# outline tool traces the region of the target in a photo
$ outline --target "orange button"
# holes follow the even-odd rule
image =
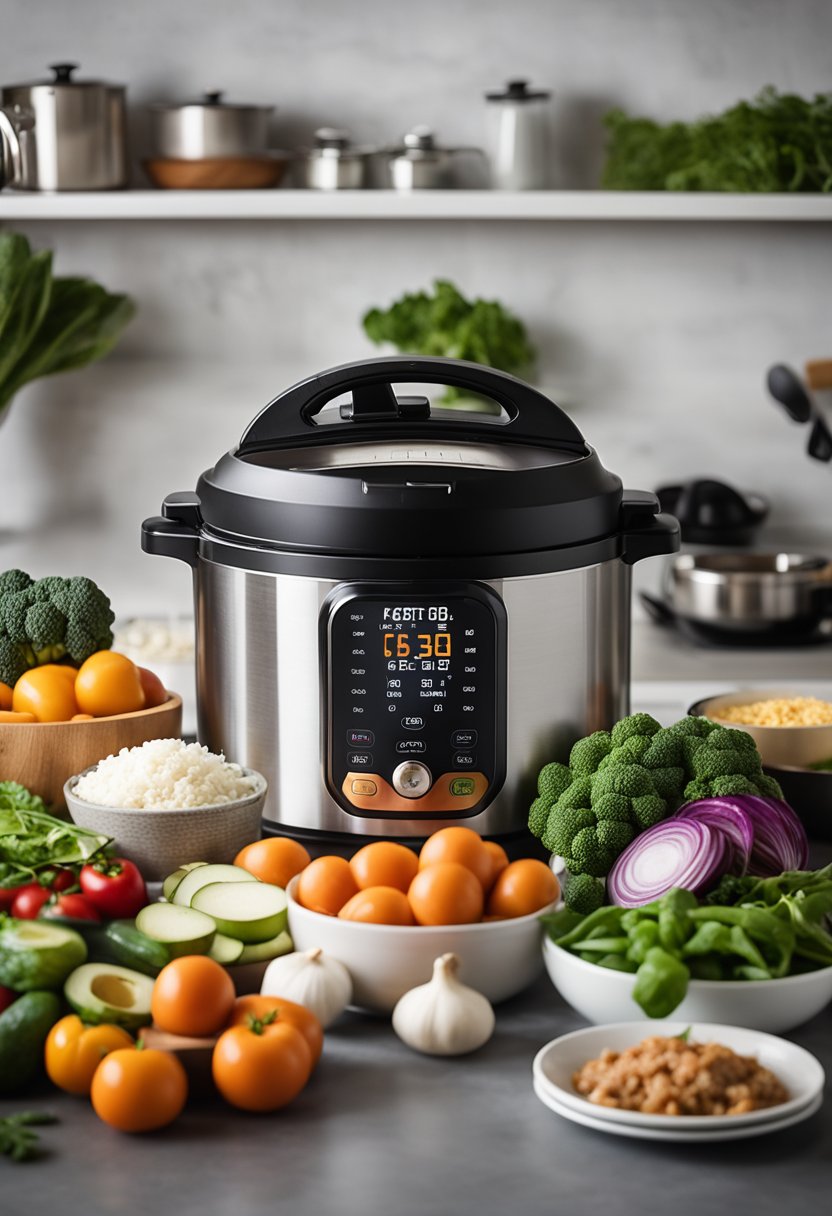
[[[356,795],[371,796],[377,794],[377,786],[374,781],[367,779],[354,779],[351,784],[351,792]]]

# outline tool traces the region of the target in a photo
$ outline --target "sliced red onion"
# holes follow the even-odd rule
[[[749,873],[763,877],[780,874],[783,870],[797,870],[807,868],[809,859],[809,846],[805,828],[794,810],[784,801],[766,797],[750,795],[737,795],[728,800],[748,814],[752,821],[754,830],[754,843],[749,865]]]
[[[741,876],[746,873],[749,867],[755,840],[754,821],[749,813],[732,799],[720,798],[710,798],[688,803],[679,810],[676,817],[696,820],[724,833],[731,843],[734,853],[733,871]]]
[[[674,887],[684,888],[694,893],[705,891],[725,872],[730,862],[733,846],[725,833],[693,818],[674,817],[660,822],[639,835],[617,859],[607,878],[607,892],[612,904],[624,907],[636,907],[658,898]]]

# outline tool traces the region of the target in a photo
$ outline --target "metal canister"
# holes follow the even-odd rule
[[[20,135],[21,153],[20,172],[13,184],[16,188],[39,191],[101,190],[122,188],[127,185],[125,86],[94,80],[74,80],[71,75],[78,69],[74,63],[52,64],[53,80],[5,86],[0,91],[0,102],[5,107],[18,107],[34,116],[34,127]]]

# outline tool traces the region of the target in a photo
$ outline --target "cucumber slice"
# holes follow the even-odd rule
[[[188,872],[175,889],[172,898],[172,903],[186,907],[192,906],[194,896],[201,888],[210,884],[225,883],[258,882],[255,876],[240,867],[229,864],[212,864],[199,867]]]
[[[210,917],[189,907],[183,907],[170,903],[148,904],[138,912],[135,923],[137,928],[148,937],[165,944],[170,951],[173,958],[189,954],[203,954],[209,951],[216,932],[216,925]]]
[[[242,941],[228,937],[221,933],[216,933],[209,952],[209,957],[223,965],[229,965],[240,961],[246,949]]]
[[[194,869],[201,868],[209,863],[204,862],[194,862],[182,866],[166,877],[163,882],[162,895],[165,900],[170,901],[176,888],[188,872]]]
[[[244,946],[240,955],[235,961],[240,964],[268,961],[279,956],[292,952],[294,948],[292,940],[288,932],[284,930],[274,937],[264,942],[252,943]]]
[[[213,918],[220,933],[247,943],[262,943],[276,936],[287,926],[287,899],[284,890],[274,885],[256,882],[216,882],[199,889],[194,896],[192,906]]]
[[[87,963],[75,969],[68,978],[64,987],[64,995],[68,1003],[84,1022],[91,1024],[112,1023],[130,1030],[136,1030],[151,1023],[151,1000],[154,982],[150,977],[117,965],[102,963]]]

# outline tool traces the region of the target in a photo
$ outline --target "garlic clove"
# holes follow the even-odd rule
[[[408,1046],[425,1054],[448,1056],[464,1054],[477,1050],[491,1038],[495,1025],[494,1011],[487,999],[477,991],[463,984],[458,977],[460,961],[457,955],[449,953],[434,960],[432,978],[428,983],[412,989],[402,997],[394,1008],[392,1019],[394,1031]]]

